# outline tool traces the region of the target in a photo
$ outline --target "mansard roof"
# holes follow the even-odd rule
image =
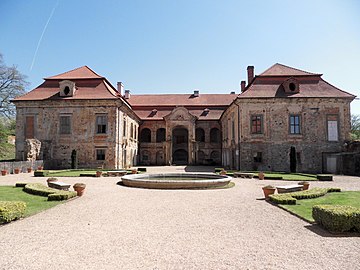
[[[99,75],[92,70],[88,66],[84,66],[61,74],[46,78],[43,83],[31,91],[21,96],[14,99],[13,101],[27,101],[50,100],[82,100],[84,99],[88,100],[109,99],[123,99],[118,91],[110,83],[106,78]],[[60,97],[59,92],[59,83],[64,80],[69,80],[75,83],[76,91],[75,95],[67,97]]]
[[[277,63],[259,75],[256,76],[252,81],[238,97],[239,98],[276,98],[280,97],[293,98],[345,98],[354,99],[355,96],[332,85],[321,78],[322,74],[318,74],[300,70]],[[284,90],[284,82],[290,78],[298,83],[299,87],[299,91],[293,93],[289,93]]]

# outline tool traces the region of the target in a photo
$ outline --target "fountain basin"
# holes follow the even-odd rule
[[[123,185],[131,187],[145,188],[156,189],[183,189],[202,188],[206,188],[223,187],[229,184],[232,178],[228,176],[219,175],[211,173],[164,173],[162,174],[140,174],[128,175],[121,177]]]

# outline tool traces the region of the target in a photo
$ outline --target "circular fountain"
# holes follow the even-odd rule
[[[165,173],[161,174],[138,174],[128,175],[121,177],[123,185],[131,187],[145,188],[156,189],[183,189],[204,188],[208,188],[223,187],[227,186],[230,182],[232,178],[228,176],[219,175],[212,173]]]

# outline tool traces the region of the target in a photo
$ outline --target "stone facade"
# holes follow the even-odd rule
[[[349,141],[350,121],[350,102],[356,97],[333,86],[322,79],[322,75],[299,70],[279,64],[275,64],[267,70],[259,75],[254,76],[254,66],[248,66],[248,83],[241,81],[241,94],[201,94],[196,89],[193,94],[131,95],[129,90],[124,90],[121,82],[116,89],[104,78],[85,66],[62,74],[47,78],[43,84],[25,95],[14,100],[17,110],[16,145],[16,159],[21,160],[26,159],[26,139],[38,139],[41,143],[40,159],[44,160],[46,168],[69,168],[71,163],[71,154],[75,149],[80,168],[96,168],[101,167],[115,169],[125,168],[137,165],[167,165],[172,164],[211,165],[221,165],[227,168],[242,170],[285,171],[294,170],[304,172],[338,172],[341,153]]]

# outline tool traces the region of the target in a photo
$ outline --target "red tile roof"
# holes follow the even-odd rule
[[[328,83],[321,78],[322,74],[316,74],[300,70],[277,63],[259,75],[255,77],[251,84],[246,87],[245,91],[240,94],[237,98],[272,98],[277,97],[300,98],[310,98],[314,97],[325,98],[355,98],[355,96],[340,89]],[[299,93],[290,94],[286,94],[282,85],[282,83],[291,77],[299,81]]]
[[[203,106],[227,106],[231,104],[233,100],[237,97],[237,94],[202,94],[200,93],[198,97],[195,97],[191,94],[170,94],[148,95],[131,95],[127,101],[133,106],[153,106],[155,109],[158,106]]]
[[[277,63],[272,66],[259,75],[257,76],[300,76],[317,75],[321,75],[323,74],[318,74],[312,73],[287,66],[282,64]]]
[[[160,109],[155,113],[151,111],[154,110],[150,108],[148,109],[143,109],[145,108],[139,109],[133,108],[134,112],[137,114],[140,119],[145,120],[162,120],[164,119],[162,118],[171,113],[173,109]],[[204,112],[205,107],[202,109],[189,109],[189,112],[200,120],[219,120],[221,116],[225,109],[213,108],[209,108],[209,112],[207,113]]]
[[[83,66],[78,68],[77,68],[67,72],[53,76],[45,78],[45,80],[56,79],[62,80],[69,79],[102,79],[105,77],[100,76],[87,66]]]

